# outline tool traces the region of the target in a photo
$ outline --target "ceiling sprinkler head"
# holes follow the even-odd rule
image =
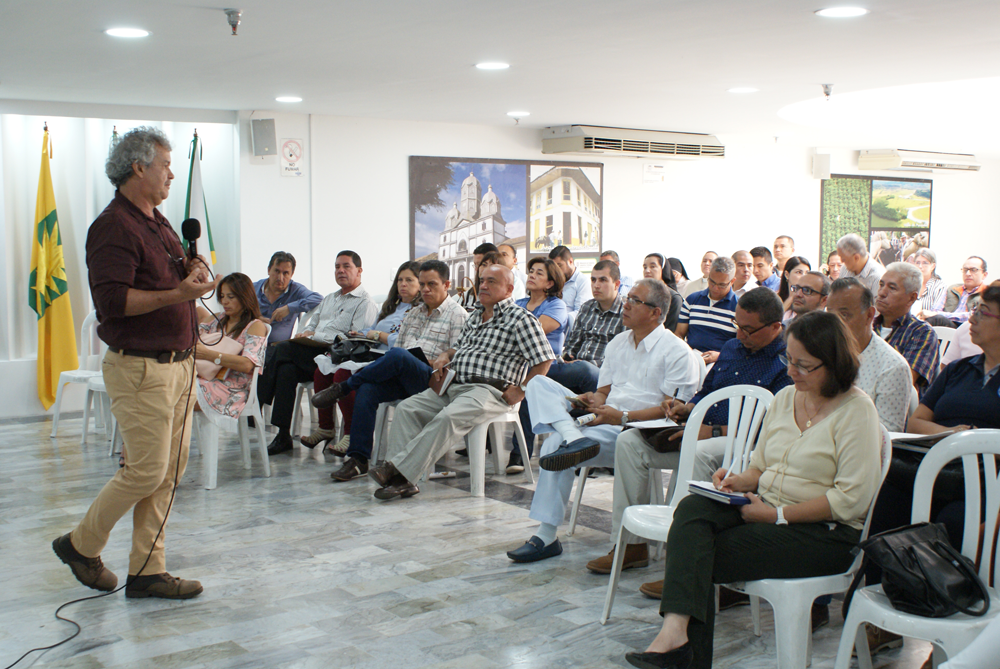
[[[227,16],[228,22],[232,29],[232,36],[237,36],[237,29],[241,22],[242,11],[238,9],[225,9],[224,11]]]
[[[832,93],[833,84],[822,84],[822,88],[826,101],[829,101]]]

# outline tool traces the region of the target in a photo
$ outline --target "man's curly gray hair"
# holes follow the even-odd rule
[[[118,143],[111,148],[107,159],[105,168],[106,174],[113,185],[118,189],[126,183],[133,173],[132,164],[137,163],[147,168],[156,156],[156,147],[159,146],[168,151],[172,150],[170,141],[162,131],[156,128],[145,126],[141,126],[131,130],[123,135]]]

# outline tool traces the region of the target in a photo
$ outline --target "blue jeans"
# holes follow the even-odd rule
[[[598,388],[599,368],[591,362],[580,360],[565,362],[555,360],[550,367],[547,376],[577,394],[594,391]],[[526,439],[528,443],[528,452],[529,458],[533,453],[534,435],[526,401],[522,401],[519,411],[519,419]],[[516,450],[517,446],[512,435],[512,450]]]
[[[403,348],[392,348],[381,358],[355,373],[344,383],[345,387],[356,392],[354,403],[354,411],[350,433],[350,443],[346,456],[370,460],[372,451],[376,415],[379,404],[408,398],[427,389],[432,369]]]

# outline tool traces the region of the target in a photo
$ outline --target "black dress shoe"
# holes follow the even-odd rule
[[[388,485],[376,491],[374,495],[377,499],[384,500],[394,499],[395,497],[406,498],[411,497],[419,493],[419,488],[414,484],[405,479],[402,475],[397,474]]]
[[[564,443],[558,447],[556,451],[544,456],[539,459],[540,468],[550,471],[562,471],[576,466],[583,462],[596,456],[600,451],[600,444],[592,438],[583,437],[568,443]]]
[[[630,652],[626,654],[626,660],[633,666],[643,669],[687,669],[693,664],[693,651],[689,642],[675,649],[664,653],[648,652]]]
[[[273,456],[285,452],[292,450],[293,446],[293,442],[290,434],[284,432],[280,432],[272,441],[268,447],[267,451],[269,456]]]
[[[508,558],[515,562],[524,563],[533,562],[557,556],[562,553],[562,548],[558,538],[546,546],[542,540],[536,536],[532,536],[524,545],[515,550],[507,552]]]
[[[343,387],[341,383],[334,382],[332,385],[316,394],[310,400],[312,405],[317,408],[322,409],[328,408],[334,406],[338,400],[351,392]]]
[[[349,457],[344,460],[343,466],[337,471],[331,473],[331,478],[337,481],[347,481],[363,475],[367,473],[369,469],[369,461],[359,458]]]
[[[381,488],[388,486],[396,476],[401,476],[395,466],[390,461],[384,461],[381,465],[371,468],[368,472],[369,477],[375,481]]]

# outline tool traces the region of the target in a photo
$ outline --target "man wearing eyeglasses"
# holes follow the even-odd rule
[[[708,374],[699,392],[686,402],[681,399],[669,398],[661,405],[669,418],[682,423],[704,397],[717,390],[739,384],[755,385],[776,393],[792,382],[780,357],[785,350],[782,323],[783,305],[776,293],[768,288],[757,287],[740,298],[732,322],[737,334],[721,348],[717,361]],[[660,449],[670,448],[669,452],[658,452],[651,444],[662,437],[656,434],[649,440],[638,430],[627,430],[617,437],[615,451],[615,474],[611,539],[616,539],[625,508],[631,505],[650,503],[650,469],[677,469],[682,432],[678,432],[656,446]],[[700,432],[694,474],[695,480],[709,480],[720,465],[724,454],[729,415],[729,402],[716,403],[707,411]],[[647,544],[628,544],[623,568],[637,567],[648,561]],[[613,552],[587,563],[587,568],[596,573],[611,573]],[[643,585],[643,593],[659,598],[663,581]]]
[[[954,327],[967,321],[971,313],[980,302],[980,294],[988,284],[986,280],[987,274],[987,262],[979,256],[971,256],[962,264],[962,276],[963,282],[949,287],[945,294],[945,299],[939,310],[932,312],[925,312],[926,320],[932,325],[945,325]]]
[[[540,472],[529,515],[541,525],[521,547],[506,553],[514,562],[532,562],[561,555],[562,549],[556,536],[558,527],[564,520],[574,479],[573,468],[582,464],[609,467],[614,460],[615,440],[629,422],[663,418],[665,414],[661,404],[665,397],[689,398],[696,392],[704,369],[696,353],[670,331],[662,327],[671,299],[666,284],[656,279],[643,279],[634,285],[624,304],[622,318],[626,329],[607,344],[596,392],[579,395],[577,404],[590,412],[594,418],[582,427],[569,415],[573,405],[567,398],[569,390],[548,377],[535,375],[527,384],[526,395],[534,433],[551,433],[541,447]]]
[[[712,263],[708,277],[708,288],[691,294],[686,297],[680,312],[676,333],[678,337],[686,339],[689,346],[701,353],[707,365],[715,362],[723,345],[733,338],[736,332],[732,322],[738,300],[732,288],[735,272],[735,263],[728,257],[717,257]]]
[[[803,314],[815,310],[821,310],[825,308],[830,288],[830,279],[819,271],[811,271],[796,278],[790,287],[792,298],[791,310],[793,315],[786,323]]]

